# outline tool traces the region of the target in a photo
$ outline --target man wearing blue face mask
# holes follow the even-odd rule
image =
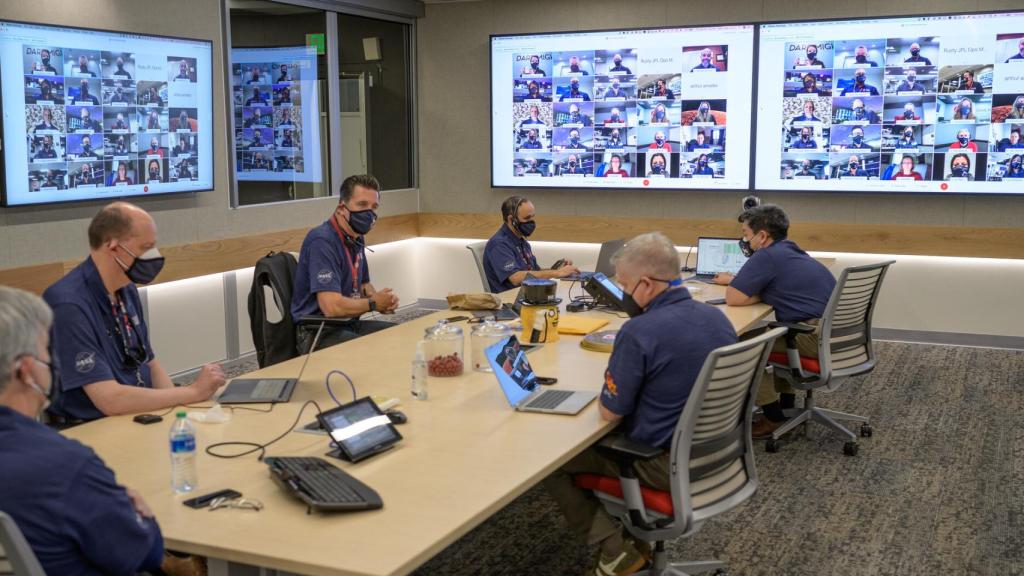
[[[780,207],[768,204],[746,210],[738,217],[742,234],[740,246],[749,259],[735,276],[727,273],[717,274],[714,283],[726,285],[726,303],[731,306],[746,306],[762,302],[773,306],[777,321],[789,323],[805,323],[817,326],[830,298],[836,280],[825,266],[811,257],[794,242],[788,239],[789,219]],[[766,375],[759,386],[756,402],[763,410],[764,417],[755,420],[752,430],[753,438],[763,438],[768,436],[786,420],[782,409],[794,407],[795,390],[783,380]],[[797,344],[801,356],[817,357],[819,332],[815,330],[814,334],[797,334]],[[786,352],[786,342],[780,339],[772,351]]]
[[[870,149],[869,145],[864,138],[864,132],[862,128],[858,126],[853,128],[851,132],[850,139],[851,143],[844,147],[847,149]]]
[[[42,296],[54,311],[54,341],[59,364],[64,367],[58,398],[50,409],[53,420],[60,425],[72,425],[106,416],[162,410],[178,405],[201,402],[210,398],[226,380],[219,365],[207,364],[191,386],[175,387],[153,351],[136,284],[151,284],[163,267],[164,259],[157,249],[157,227],[152,217],[139,207],[125,202],[115,202],[105,207],[93,218],[88,230],[90,254],[86,260],[46,290]]]
[[[361,315],[375,312],[386,314],[394,313],[400,300],[389,287],[377,291],[371,283],[365,252],[365,234],[369,233],[376,221],[380,202],[380,186],[376,178],[368,174],[350,176],[342,182],[340,202],[329,219],[309,232],[303,242],[295,274],[295,284],[291,305],[291,317],[316,316],[350,319],[347,324],[324,326],[317,347],[321,349],[391,327],[393,323],[376,320],[362,320]],[[300,353],[309,352],[320,324],[298,326],[296,333],[296,344]]]
[[[864,94],[874,96],[880,95],[877,88],[866,83],[867,75],[865,68],[858,68],[854,74],[854,83],[848,86],[842,91],[841,96],[846,96],[849,94]]]
[[[661,453],[652,459],[635,463],[637,477],[643,486],[669,491],[672,464],[669,452],[677,423],[707,356],[715,349],[736,342],[736,334],[724,314],[712,306],[694,300],[681,282],[679,254],[670,239],[656,231],[632,239],[613,258],[617,279],[623,288],[625,309],[631,318],[619,330],[604,376],[604,383],[599,400],[599,414],[604,421],[620,423],[616,430],[634,442],[661,449]],[[605,575],[635,574],[649,558],[651,549],[624,532],[620,522],[606,511],[591,491],[575,486],[574,475],[584,473],[615,476],[619,474],[619,465],[591,446],[546,478],[544,485],[561,509],[573,534],[600,548],[597,566],[588,574]]]
[[[488,241],[485,247],[483,257],[484,270],[491,293],[497,293],[512,289],[520,285],[528,274],[538,278],[561,278],[578,273],[578,268],[572,264],[571,260],[562,259],[563,264],[557,269],[541,270],[527,238],[531,236],[536,229],[535,210],[533,203],[525,197],[511,196],[501,204],[502,226]]]

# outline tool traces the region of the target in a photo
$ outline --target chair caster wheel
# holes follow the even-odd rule
[[[843,453],[848,456],[857,456],[859,449],[859,445],[855,442],[845,442],[843,448]]]
[[[863,424],[860,428],[860,435],[863,437],[871,437],[873,434],[873,428],[868,424]]]
[[[781,447],[779,441],[773,438],[769,438],[766,442],[765,447],[766,452],[771,453],[777,453]]]

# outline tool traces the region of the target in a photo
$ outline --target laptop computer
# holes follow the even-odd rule
[[[271,378],[233,379],[225,388],[217,400],[220,404],[276,403],[289,402],[295,387],[305,370],[312,352],[315,351],[324,327],[326,323],[321,323],[309,351],[306,355],[297,378]]]
[[[573,415],[578,413],[599,394],[595,391],[551,390],[540,390],[536,377],[516,336],[512,335],[507,339],[486,349],[485,354],[503,391],[511,406],[518,411]]]
[[[566,281],[585,281],[591,277],[596,273],[601,273],[609,277],[615,277],[615,272],[614,267],[611,262],[613,256],[617,252],[625,245],[625,239],[618,239],[602,243],[599,253],[595,271],[581,271],[577,274],[571,275],[560,279]]]
[[[719,273],[725,272],[736,275],[748,259],[740,249],[737,238],[699,237],[696,269],[696,273],[686,280],[696,280],[708,283],[712,283],[715,276]]]

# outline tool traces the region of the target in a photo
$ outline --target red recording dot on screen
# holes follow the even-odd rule
[[[943,183],[940,185],[940,189],[944,191],[948,190],[949,186],[948,183]]]
[[[648,186],[650,182],[648,179],[643,180],[643,186]]]
[[[147,186],[144,186],[144,192],[148,192],[149,190],[148,184]]]

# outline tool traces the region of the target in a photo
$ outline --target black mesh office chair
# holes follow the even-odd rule
[[[766,451],[773,452],[778,451],[780,438],[796,428],[809,422],[818,423],[846,438],[843,450],[846,455],[855,456],[859,451],[858,436],[837,421],[842,420],[862,423],[859,431],[861,436],[868,437],[874,433],[867,417],[824,409],[816,406],[814,394],[815,390],[835,391],[850,377],[866,374],[875,368],[876,360],[871,337],[872,320],[876,302],[885,274],[894,261],[847,268],[842,271],[819,324],[819,346],[817,358],[801,357],[797,348],[795,338],[797,333],[812,333],[817,328],[804,324],[771,323],[771,326],[787,327],[787,353],[771,353],[769,362],[776,375],[788,381],[794,388],[805,391],[804,406],[796,411],[788,421],[776,430],[766,444]]]
[[[777,327],[755,338],[714,350],[707,358],[691,392],[675,429],[671,446],[671,493],[640,486],[633,467],[634,461],[651,459],[662,453],[661,449],[641,445],[618,436],[607,437],[598,444],[598,450],[620,463],[619,478],[586,474],[576,475],[577,486],[592,490],[612,516],[619,517],[630,533],[642,541],[655,542],[650,568],[637,574],[684,576],[693,572],[724,571],[726,565],[714,560],[668,564],[664,541],[696,533],[707,520],[740,505],[753,495],[758,485],[751,440],[751,420],[756,389],[774,340],[786,332]]]

